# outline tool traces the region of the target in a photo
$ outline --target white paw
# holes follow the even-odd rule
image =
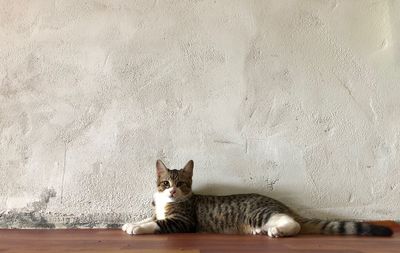
[[[121,229],[124,231],[126,231],[127,227],[129,223],[127,223],[123,225]]]
[[[299,233],[301,228],[299,223],[298,223],[291,217],[285,214],[275,214],[270,217],[270,218],[263,230],[267,230],[268,236],[272,237],[276,237],[293,236]]]
[[[152,234],[156,232],[159,227],[158,226],[156,222],[147,222],[149,223],[141,224],[134,224],[128,223],[123,226],[122,229],[124,231],[128,234],[132,235],[147,234]]]
[[[134,227],[132,231],[133,236],[134,235],[136,235],[145,234],[151,233],[155,232],[148,229],[145,226],[141,225],[140,226]]]
[[[135,228],[139,226],[138,224],[131,223],[127,223],[122,226],[122,230],[129,234],[133,234],[134,227]]]
[[[280,231],[279,231],[278,227],[271,227],[269,228],[268,229],[268,236],[271,237],[282,237],[285,235]]]

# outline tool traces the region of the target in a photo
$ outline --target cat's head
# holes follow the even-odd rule
[[[178,170],[173,169],[173,170],[168,169],[161,160],[157,160],[156,166],[157,178],[157,190],[156,195],[163,198],[169,202],[173,202],[183,200],[190,196],[192,193],[192,179],[194,163],[191,159],[182,169]]]

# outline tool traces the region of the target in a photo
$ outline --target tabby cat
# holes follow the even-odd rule
[[[158,160],[156,164],[157,178],[157,191],[154,195],[154,216],[137,223],[127,223],[121,229],[129,234],[177,233],[194,232],[205,232],[239,234],[265,234],[271,237],[293,236],[299,233],[326,234],[385,236],[391,236],[393,232],[390,228],[361,222],[347,221],[329,221],[303,218],[279,201],[257,194],[246,194],[223,196],[209,196],[193,194],[192,189],[193,161],[189,161],[182,170],[169,170],[162,161]]]

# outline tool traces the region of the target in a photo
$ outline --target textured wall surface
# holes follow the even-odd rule
[[[278,198],[303,214],[323,218],[399,219],[400,212],[400,1],[355,0],[217,1],[28,1],[0,0],[0,227],[98,227],[115,226],[127,220],[142,218],[150,213],[149,204],[155,185],[155,160],[161,158],[172,168],[181,168],[189,158],[195,161],[194,186],[197,192],[219,194],[257,192]]]

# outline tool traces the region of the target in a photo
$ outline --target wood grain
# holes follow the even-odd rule
[[[373,252],[386,253],[400,253],[400,232],[399,225],[384,223],[393,227],[396,232],[393,237],[388,238],[343,236],[302,235],[290,238],[270,238],[266,236],[227,235],[207,234],[182,234],[130,236],[119,230],[94,229],[90,230],[76,230],[72,229],[64,230],[0,230],[0,252],[19,253],[58,252],[56,253],[73,252],[88,253],[97,252],[104,253],[108,252],[131,253],[199,253],[246,252],[252,253],[259,252],[272,252],[276,253],[285,252],[290,252],[314,253],[318,252],[333,253],[369,253]]]

